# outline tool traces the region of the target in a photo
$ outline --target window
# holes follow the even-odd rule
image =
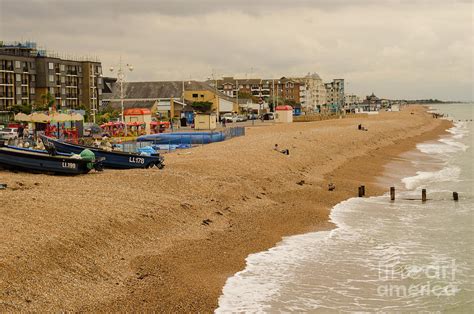
[[[101,78],[103,77],[98,77],[98,80],[97,81],[99,85],[102,84],[103,79]]]
[[[36,88],[32,87],[30,89],[30,94],[35,94],[35,89]]]
[[[102,69],[101,66],[98,66],[97,69],[97,73],[101,74],[102,73]]]
[[[50,82],[54,82],[54,75],[49,75],[49,80]]]
[[[193,99],[194,98],[197,98],[198,96],[198,94],[192,94]]]
[[[65,65],[64,64],[60,64],[60,71],[63,72],[65,71]]]
[[[63,95],[66,94],[66,89],[63,87],[61,90],[61,92]]]
[[[17,87],[16,89],[16,93],[17,95],[21,95],[21,87]]]
[[[49,91],[51,95],[52,94],[55,94],[55,88],[54,87],[50,87]]]
[[[54,63],[50,62],[49,61],[48,66],[49,70],[53,70],[54,68]]]
[[[30,80],[31,82],[35,82],[36,80],[36,76],[35,75],[31,75]]]
[[[21,75],[20,74],[16,74],[16,80],[17,82],[21,81]]]
[[[63,76],[61,76],[61,83],[65,83],[65,77]]]
[[[15,61],[15,68],[18,69],[21,67],[21,62],[19,61]]]
[[[202,94],[199,96],[202,98],[204,98],[204,95]]]

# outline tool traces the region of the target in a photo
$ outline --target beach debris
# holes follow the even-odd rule
[[[274,150],[279,152],[285,155],[289,155],[289,150],[287,149],[280,150],[278,144],[275,144],[274,149]]]
[[[221,215],[225,215],[221,212],[219,211],[216,211],[215,214],[223,216]]]
[[[214,222],[210,219],[206,219],[202,221],[202,225],[207,225],[207,227],[210,223]]]
[[[305,184],[305,180],[302,180],[296,183],[297,184],[301,186]]]
[[[331,191],[335,190],[336,187],[335,186],[333,183],[329,183],[328,186],[328,190]]]
[[[5,184],[1,183],[0,186],[0,190],[3,190],[7,188],[7,184]]]
[[[457,192],[453,192],[453,199],[454,201],[458,201],[458,193]]]
[[[422,189],[422,202],[426,202],[427,199],[426,194],[426,189]]]
[[[395,187],[390,187],[390,195],[391,201],[394,201],[395,199]]]

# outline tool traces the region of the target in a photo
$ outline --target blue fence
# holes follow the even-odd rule
[[[231,127],[221,130],[223,131],[195,132],[191,137],[189,131],[180,136],[180,132],[170,133],[165,133],[163,137],[157,136],[157,140],[147,140],[132,142],[127,142],[122,144],[123,151],[128,152],[137,152],[143,149],[146,150],[147,147],[151,147],[160,152],[170,152],[179,149],[184,149],[203,145],[221,141],[245,135],[245,127]]]

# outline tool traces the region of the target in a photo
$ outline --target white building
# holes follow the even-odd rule
[[[326,89],[326,103],[332,111],[336,111],[341,109],[344,105],[345,100],[344,99],[344,79],[334,79],[332,82],[324,84]]]
[[[317,73],[308,73],[305,77],[301,78],[295,78],[294,80],[304,84],[300,84],[300,100],[302,107],[304,111],[316,111],[316,112],[321,110],[321,106],[325,105],[326,101],[326,89],[322,80]]]

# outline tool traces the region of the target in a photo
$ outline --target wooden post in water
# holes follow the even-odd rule
[[[395,187],[390,187],[390,197],[391,201],[394,201],[395,199]]]
[[[362,197],[363,195],[362,191],[362,187],[360,186],[359,185],[358,192],[358,197]]]
[[[426,189],[422,189],[422,202],[426,202],[427,199],[426,194]]]
[[[457,192],[453,192],[453,199],[454,201],[458,201],[458,193]]]
[[[363,184],[361,187],[362,196],[365,196],[365,187]]]

